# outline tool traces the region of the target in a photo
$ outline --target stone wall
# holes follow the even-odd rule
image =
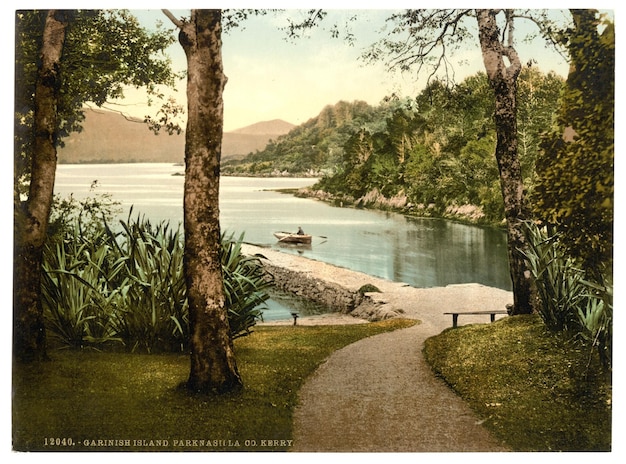
[[[263,266],[268,276],[279,290],[299,296],[323,305],[329,308],[333,311],[373,321],[397,317],[401,314],[397,311],[389,311],[384,302],[376,301],[367,293],[362,294],[357,290],[353,290],[336,282],[313,275],[308,272],[304,272],[275,265],[266,260],[262,260]]]
[[[361,303],[363,296],[340,285],[332,282],[328,282],[315,277],[305,272],[300,272],[276,266],[264,261],[263,265],[266,272],[273,281],[277,289],[302,297],[331,308],[333,311],[347,314],[351,312]]]

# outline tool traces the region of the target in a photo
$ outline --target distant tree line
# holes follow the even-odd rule
[[[500,222],[504,216],[498,169],[493,154],[496,142],[491,91],[485,73],[478,73],[452,87],[435,80],[414,99],[403,99],[393,95],[375,107],[361,101],[343,102],[324,108],[320,114],[270,144],[262,151],[248,155],[244,160],[226,164],[222,170],[226,174],[269,175],[277,172],[295,175],[313,172],[323,176],[314,188],[328,193],[345,203],[383,208],[387,206],[421,214],[442,215],[471,210],[474,220],[491,223]],[[564,80],[554,73],[545,74],[531,66],[523,69],[519,81],[519,109],[518,120],[519,152],[526,190],[532,191],[536,180],[535,163],[539,152],[541,134],[553,125]]]

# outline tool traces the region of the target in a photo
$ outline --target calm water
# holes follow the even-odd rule
[[[511,286],[508,271],[505,234],[499,230],[465,225],[438,219],[415,219],[396,214],[330,206],[318,201],[298,198],[270,190],[311,185],[316,179],[272,178],[242,178],[222,177],[221,182],[220,207],[222,229],[236,234],[245,233],[245,241],[278,249],[286,253],[293,253],[395,281],[405,282],[417,287],[429,287],[474,282],[509,290]],[[112,194],[113,199],[121,202],[124,210],[121,216],[125,218],[132,204],[135,211],[144,214],[153,221],[170,220],[173,224],[182,223],[182,199],[184,178],[173,174],[182,173],[183,167],[166,164],[113,164],[109,165],[58,165],[55,192],[65,196],[72,192],[77,199],[90,195],[91,184],[97,180],[95,192]],[[271,234],[276,231],[286,230],[295,231],[299,225],[315,239],[310,247],[281,246]]]

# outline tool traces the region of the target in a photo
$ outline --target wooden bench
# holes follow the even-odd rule
[[[464,311],[448,312],[444,312],[445,315],[452,315],[453,328],[456,328],[458,324],[458,319],[459,315],[490,315],[490,321],[494,323],[496,314],[508,314],[506,310],[483,310],[481,311]]]

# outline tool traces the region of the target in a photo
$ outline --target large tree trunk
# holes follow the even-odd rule
[[[57,111],[58,90],[60,85],[59,67],[66,33],[67,21],[62,12],[50,10],[47,15],[44,27],[41,54],[41,62],[36,83],[35,94],[34,127],[35,133],[30,184],[28,199],[24,202],[17,201],[15,205],[14,230],[14,312],[13,345],[14,355],[17,360],[25,362],[46,359],[46,341],[41,294],[41,278],[43,253],[49,216],[52,204],[57,157],[56,148]]]
[[[508,310],[510,314],[527,314],[533,311],[533,298],[532,281],[523,256],[519,251],[527,248],[524,230],[524,215],[523,183],[517,151],[517,78],[521,70],[521,63],[511,41],[506,46],[501,40],[501,31],[496,23],[496,10],[476,10],[480,41],[484,63],[489,81],[495,95],[495,112],[494,116],[497,135],[496,158],[498,163],[508,234],[508,256],[514,296],[514,306]],[[512,35],[512,23],[508,23],[508,32]],[[509,62],[508,67],[504,58]]]
[[[219,212],[219,189],[221,145],[223,129],[223,102],[222,95],[226,80],[223,72],[221,50],[221,10],[192,10],[191,21],[178,23],[181,28],[179,39],[187,56],[188,70],[187,90],[188,106],[188,121],[186,131],[185,162],[184,211],[185,249],[184,259],[185,275],[189,300],[191,368],[187,386],[194,391],[221,393],[240,388],[242,383],[236,364],[225,305],[221,259]]]

